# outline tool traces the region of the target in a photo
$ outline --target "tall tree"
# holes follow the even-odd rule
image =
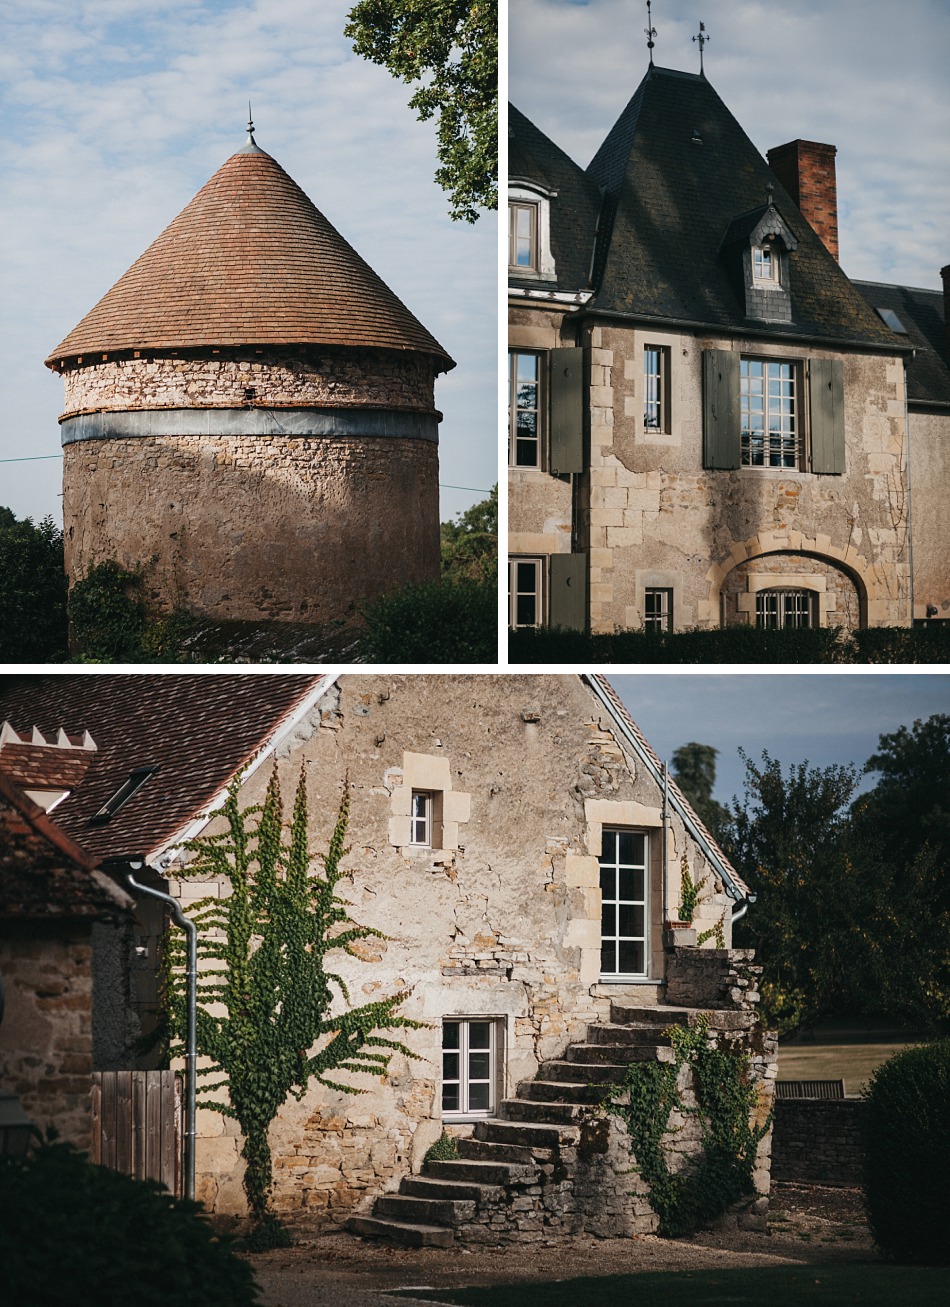
[[[729,810],[713,798],[716,776],[716,759],[719,751],[710,745],[695,742],[691,742],[676,749],[672,756],[673,775],[677,783],[709,830],[718,838],[729,819]]]
[[[422,83],[408,102],[422,121],[436,117],[440,166],[435,173],[436,182],[450,195],[452,218],[476,222],[479,208],[497,209],[498,25],[498,0],[361,0],[351,9],[344,34],[354,41],[354,50],[408,83]]]
[[[198,1053],[212,1064],[198,1074],[211,1080],[201,1088],[205,1107],[237,1120],[244,1136],[245,1189],[252,1217],[259,1228],[277,1227],[268,1202],[273,1179],[268,1129],[288,1095],[301,1099],[311,1080],[348,1094],[362,1091],[337,1077],[346,1073],[384,1074],[393,1051],[411,1052],[380,1032],[420,1025],[395,1011],[406,995],[401,993],[358,1007],[350,1007],[346,985],[327,965],[329,953],[339,950],[358,956],[355,944],[380,932],[352,921],[346,903],[337,895],[348,820],[348,796],[345,790],[327,853],[321,856],[322,874],[311,872],[305,777],[301,773],[287,839],[284,835],[283,806],[275,767],[262,807],[239,808],[237,783],[231,786],[222,812],[228,826],[222,833],[198,838],[186,845],[196,856],[180,874],[228,879],[230,895],[201,899],[191,911],[199,932],[199,968],[197,1026]],[[171,1051],[180,1052],[186,1021],[183,932],[176,930],[170,936],[168,990],[170,1026],[177,1041]],[[206,1096],[224,1088],[228,1097],[209,1100]]]
[[[48,516],[36,526],[31,519],[17,520],[10,510],[0,509],[0,662],[64,662],[67,655],[66,581],[62,533]]]
[[[487,498],[477,503],[451,521],[440,523],[442,580],[456,581],[463,578],[486,580],[497,576],[498,518],[498,488],[497,483]]]

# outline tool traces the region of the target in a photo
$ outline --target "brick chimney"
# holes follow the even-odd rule
[[[801,140],[796,140],[766,152],[769,164],[804,216],[836,260],[839,258],[835,161],[836,146]]]

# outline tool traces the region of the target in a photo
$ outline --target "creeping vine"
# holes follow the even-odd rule
[[[757,1147],[770,1128],[771,1117],[758,1128],[751,1123],[757,1095],[749,1077],[749,1057],[712,1046],[709,1039],[709,1018],[704,1013],[691,1028],[676,1026],[667,1029],[674,1051],[674,1062],[631,1063],[626,1077],[603,1104],[605,1110],[625,1122],[637,1170],[650,1187],[648,1198],[659,1218],[659,1234],[670,1237],[688,1234],[712,1221],[753,1189],[752,1177]],[[671,1173],[662,1146],[673,1111],[698,1117],[703,1151],[694,1165]],[[681,1069],[690,1068],[697,1107],[686,1106],[677,1087]]]

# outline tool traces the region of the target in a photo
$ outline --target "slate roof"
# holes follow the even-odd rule
[[[587,176],[603,191],[604,203],[594,259],[594,297],[584,312],[619,314],[657,322],[686,323],[721,331],[734,330],[763,336],[798,336],[879,347],[900,346],[812,230],[767,163],[705,77],[651,66],[587,169]],[[771,184],[775,207],[799,242],[790,256],[792,324],[768,323],[749,317],[722,255],[722,243],[734,222],[766,205]],[[591,250],[595,229],[590,226],[584,252]],[[552,223],[561,223],[559,211],[552,203]]]
[[[556,290],[574,292],[588,287],[594,238],[601,202],[599,188],[571,159],[513,105],[509,105],[509,182],[532,181],[558,193],[551,201],[551,241],[556,273]],[[552,283],[534,278],[519,278],[516,272],[509,272],[509,284],[537,290],[552,287]]]
[[[94,861],[51,819],[7,777],[0,773],[0,919],[57,921],[116,917],[132,906],[132,898],[94,868]]]
[[[446,352],[270,155],[252,144],[229,158],[178,216],[58,346],[45,363],[55,370],[78,356],[128,350],[155,351],[189,348],[313,344],[374,347],[421,352],[435,357],[438,372],[455,366]]]
[[[942,291],[899,286],[856,280],[854,285],[873,308],[888,308],[893,310],[907,329],[906,338],[894,333],[894,337],[915,346],[916,354],[908,369],[908,389],[911,403],[950,405],[950,364],[947,360],[944,327],[945,304]]]
[[[152,853],[162,848],[261,750],[279,725],[323,679],[314,675],[175,674],[171,675],[44,675],[17,677],[6,693],[0,687],[0,719],[8,720],[22,734],[36,725],[48,739],[63,727],[68,733],[90,732],[97,744],[81,785],[55,808],[56,823],[94,858]],[[124,783],[133,767],[161,767],[106,825],[90,828],[88,821]]]

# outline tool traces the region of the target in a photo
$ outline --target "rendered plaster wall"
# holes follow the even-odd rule
[[[586,329],[591,361],[590,584],[592,630],[602,631],[643,625],[645,586],[673,586],[676,627],[718,626],[721,619],[721,587],[736,566],[769,554],[794,559],[807,572],[814,557],[858,580],[866,591],[868,625],[909,624],[903,368],[899,359],[878,355],[858,355],[772,343],[605,326]],[[842,358],[844,365],[846,468],[843,476],[825,476],[785,469],[702,470],[702,352],[713,347],[783,359]],[[646,343],[670,350],[670,432],[643,432],[643,350]]]
[[[546,555],[558,553],[570,554],[572,546],[572,489],[570,476],[554,476],[543,466],[539,468],[509,467],[509,527],[508,550],[510,555]],[[558,347],[574,345],[572,326],[561,311],[516,308],[511,311],[509,319],[509,349],[545,352]],[[543,372],[540,398],[542,447],[546,444],[547,434],[545,424],[549,408],[547,400],[547,374]]]
[[[910,413],[911,444],[910,467],[912,502],[915,618],[926,618],[928,606],[936,607],[936,617],[946,620],[950,619],[950,548],[948,542],[947,504],[950,499],[950,414],[930,414]]]
[[[19,924],[14,934],[8,926],[0,939],[0,965],[5,995],[5,1008],[0,1035],[0,1085],[21,1098],[24,1111],[42,1131],[54,1126],[60,1138],[88,1151],[91,1143],[92,1005],[91,951],[88,925],[53,929]]]
[[[437,444],[426,440],[369,437],[185,436],[79,441],[64,448],[64,509],[66,570],[73,582],[104,560],[113,559],[126,568],[150,563],[145,579],[153,598],[163,607],[186,601],[196,612],[216,619],[325,621],[354,618],[364,603],[394,586],[436,578],[439,569]]]
[[[587,1022],[608,1019],[611,998],[634,1005],[660,1002],[663,968],[660,794],[628,756],[594,695],[575,677],[410,677],[373,675],[343,678],[281,747],[279,768],[286,800],[292,795],[303,763],[307,773],[314,851],[326,849],[346,776],[351,802],[347,897],[356,920],[385,934],[360,946],[360,959],[339,959],[355,1004],[405,989],[404,1014],[426,1023],[424,1030],[403,1032],[416,1057],[395,1056],[386,1079],[357,1078],[364,1093],[355,1097],[312,1085],[301,1103],[285,1103],[271,1132],[277,1209],[306,1224],[337,1223],[422,1165],[424,1154],[443,1129],[439,1098],[442,1018],[452,1015],[496,1020],[500,1046],[499,1099],[586,1034]],[[596,864],[604,822],[623,824],[625,817],[649,832],[652,861],[651,972],[645,984],[617,985],[600,981],[600,896]],[[199,1196],[220,1214],[243,1214],[239,1137],[233,1123],[205,1111],[199,1117]],[[443,790],[451,848],[416,848],[403,843],[403,791],[422,777]],[[685,852],[698,879],[708,871],[702,855],[674,816],[669,839],[669,898],[678,903],[680,861]],[[711,921],[726,907],[726,898],[710,878],[703,909]],[[269,777],[265,766],[246,785],[241,803],[257,802]],[[208,892],[207,884],[173,881],[184,905]]]

